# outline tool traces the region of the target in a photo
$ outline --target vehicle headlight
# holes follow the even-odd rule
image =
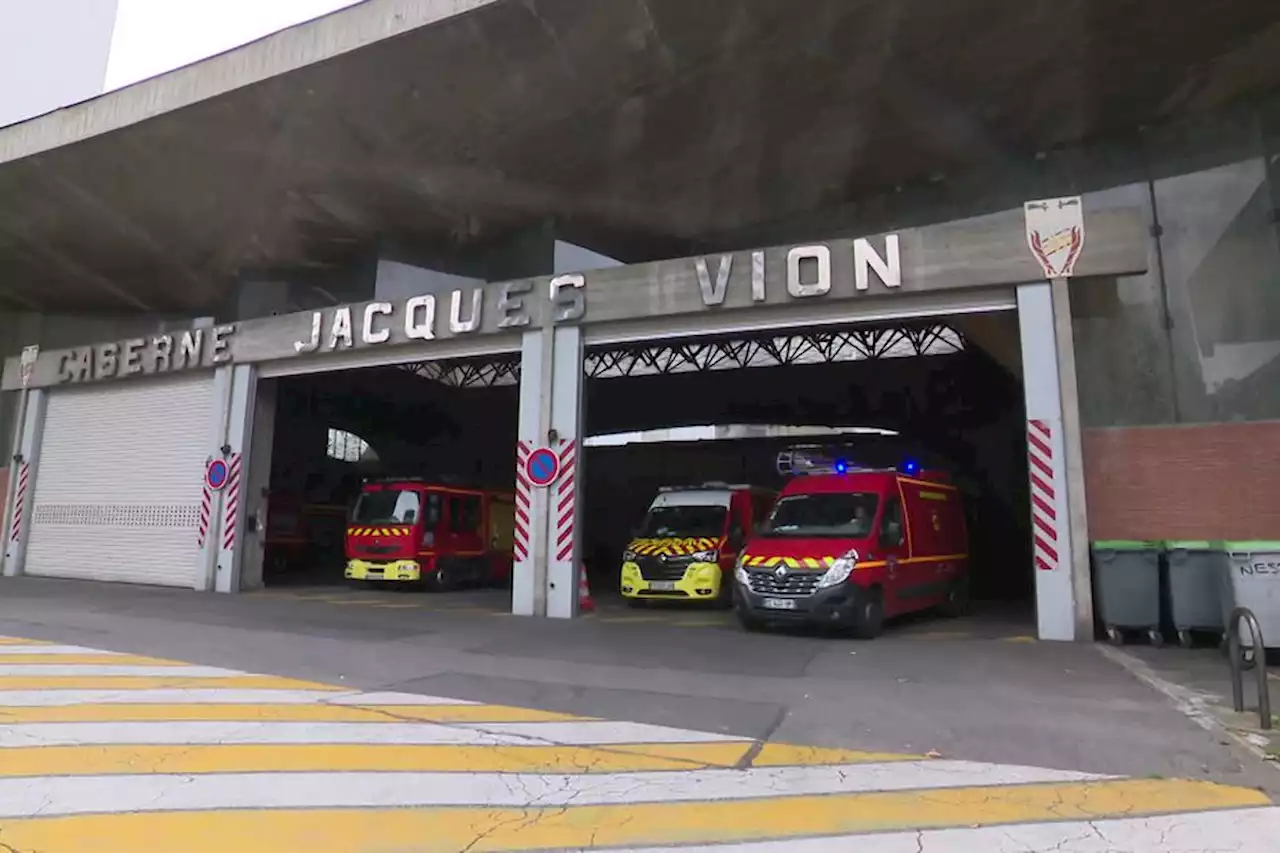
[[[748,575],[744,567],[739,563],[735,569],[735,577],[737,582],[745,586],[749,586],[749,580]]]
[[[637,555],[634,551],[628,550],[624,550],[622,554],[622,562],[633,562],[637,559]]]
[[[719,555],[717,550],[712,549],[693,553],[692,558],[692,562],[717,562]]]
[[[856,551],[850,551],[837,559],[831,567],[827,570],[818,583],[818,588],[825,588],[837,585],[847,580],[856,567],[859,558]]]

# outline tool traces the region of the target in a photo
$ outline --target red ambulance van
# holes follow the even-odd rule
[[[935,607],[958,615],[968,603],[968,538],[960,494],[943,472],[921,471],[909,464],[900,469],[858,469],[837,460],[807,459],[803,466],[785,452],[778,468],[797,475],[783,489],[766,524],[750,539],[735,567],[737,616],[747,630],[759,630],[773,623],[808,623],[839,627],[867,639],[879,635],[885,619]]]

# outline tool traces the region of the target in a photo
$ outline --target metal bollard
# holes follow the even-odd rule
[[[1250,609],[1238,606],[1230,615],[1227,626],[1229,667],[1231,672],[1234,711],[1244,712],[1243,671],[1239,625],[1242,620],[1248,624],[1251,634],[1257,685],[1259,717],[1261,729],[1268,730],[1272,728],[1272,723],[1266,661],[1266,651],[1259,623]]]

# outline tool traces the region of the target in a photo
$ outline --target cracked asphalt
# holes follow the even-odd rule
[[[1038,645],[991,621],[896,626],[873,644],[810,636],[746,636],[703,615],[610,623],[608,616],[561,625],[497,616],[481,595],[422,598],[337,591],[288,595],[203,596],[182,591],[21,579],[0,583],[0,687],[0,849],[27,851],[131,850],[496,851],[567,850],[910,853],[971,850],[986,853],[1256,853],[1280,849],[1280,809],[1272,807],[1273,770],[1182,714],[1170,701],[1088,646]]]

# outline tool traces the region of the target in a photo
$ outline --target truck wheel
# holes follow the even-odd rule
[[[969,583],[967,578],[957,580],[950,585],[946,601],[942,607],[942,613],[946,616],[952,618],[962,617],[968,613],[970,603],[969,588]]]
[[[434,592],[446,592],[455,588],[456,582],[451,571],[443,566],[438,566],[435,572],[431,575],[429,583],[429,589]]]
[[[862,594],[857,603],[851,627],[853,635],[860,639],[874,639],[882,633],[884,619],[883,592],[878,588],[874,588]]]

